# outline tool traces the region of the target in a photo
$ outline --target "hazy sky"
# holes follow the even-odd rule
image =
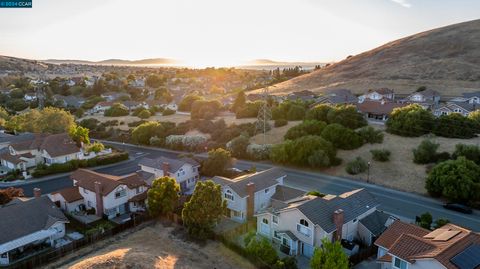
[[[187,64],[206,65],[227,65],[260,58],[287,61],[332,61],[373,48],[392,40],[418,32],[445,25],[480,18],[480,1],[476,0],[237,0],[33,0],[33,9],[0,9],[0,54],[35,59],[73,59],[100,60],[112,58],[134,59],[164,57],[182,60]]]

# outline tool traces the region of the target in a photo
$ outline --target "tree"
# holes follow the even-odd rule
[[[208,179],[207,181],[201,181],[197,182],[194,192],[190,200],[185,205],[182,211],[182,218],[190,236],[200,239],[205,239],[209,237],[215,224],[219,221],[226,208],[226,201],[223,200],[221,186]]]
[[[151,112],[150,114],[149,110],[145,110],[147,109],[143,110],[139,113],[138,112],[138,117],[142,119],[146,119],[150,117],[151,116]]]
[[[332,124],[333,123],[341,124],[345,127],[352,129],[356,129],[367,125],[366,121],[362,114],[357,111],[357,107],[353,105],[337,105],[328,111],[327,118],[328,123]]]
[[[80,145],[83,143],[88,144],[90,143],[89,134],[89,129],[86,128],[81,126],[75,125],[71,127],[69,131],[69,136],[76,142]]]
[[[304,122],[289,129],[285,135],[284,138],[285,139],[293,140],[307,135],[321,135],[322,132],[327,125],[325,122],[314,120],[305,120]]]
[[[449,220],[444,218],[442,218],[435,220],[434,225],[434,227],[432,228],[436,229],[440,228],[449,223],[451,222]]]
[[[421,142],[419,146],[415,149],[413,149],[413,153],[414,157],[413,159],[414,163],[421,164],[423,164],[432,163],[436,161],[437,151],[439,144],[427,139]]]
[[[298,269],[297,262],[296,258],[292,256],[288,256],[278,260],[277,261],[273,266],[273,269]]]
[[[480,165],[480,146],[476,145],[456,144],[454,153],[452,155],[452,159],[456,159],[461,156],[465,157],[465,158],[474,162],[478,165]]]
[[[271,266],[275,264],[279,258],[275,249],[267,239],[265,238],[257,239],[259,238],[252,238],[245,248],[247,254],[258,259],[258,260]]]
[[[438,164],[432,169],[427,178],[426,183],[426,190],[433,196],[442,196],[451,201],[468,202],[478,201],[480,198],[480,167],[472,161],[468,160],[464,157],[460,157],[455,160],[449,160]]]
[[[335,123],[334,124],[330,124],[325,127],[321,133],[321,136],[328,141],[330,141],[335,147],[346,150],[350,150],[358,148],[363,145],[363,138],[354,131],[339,124]]]
[[[149,213],[153,216],[159,215],[159,214],[163,215],[171,213],[174,211],[177,205],[179,197],[180,187],[174,178],[164,176],[154,180],[151,187],[148,191],[147,195],[148,199],[148,209]]]
[[[179,104],[178,109],[180,111],[188,112],[191,111],[192,106],[193,102],[197,101],[198,100],[203,100],[204,98],[200,96],[196,95],[189,95],[184,98],[183,98]]]
[[[129,109],[124,105],[120,103],[114,103],[109,109],[105,110],[104,115],[104,116],[109,117],[118,117],[125,116],[129,115]]]
[[[231,166],[232,162],[231,153],[221,148],[213,150],[208,151],[208,158],[202,162],[202,173],[207,176],[212,176],[221,175],[225,174],[226,169]]]
[[[244,105],[245,106],[239,107],[236,111],[236,117],[237,119],[242,118],[254,118],[258,116],[258,113],[260,109],[264,102],[262,101],[256,101],[254,102],[249,102]]]
[[[300,105],[292,105],[289,109],[286,115],[287,120],[292,121],[299,120],[303,120],[305,116],[306,111],[304,107]]]
[[[191,118],[194,119],[208,119],[210,120],[216,117],[220,111],[220,110],[222,106],[220,102],[216,100],[211,101],[201,100],[197,100],[192,103],[191,108]]]
[[[146,85],[153,88],[157,88],[163,85],[165,81],[166,80],[158,75],[152,74],[153,75],[149,75],[146,80]]]
[[[364,143],[368,143],[372,144],[377,143],[382,143],[384,138],[384,135],[381,130],[377,130],[374,128],[370,126],[366,126],[361,128],[356,132],[363,138],[364,142]]]
[[[74,112],[76,118],[78,119],[82,118],[85,113],[85,110],[82,108],[78,108],[75,112],[75,114]]]
[[[434,125],[435,120],[433,115],[428,111],[424,109],[420,106],[416,104],[412,104],[404,107],[394,109],[386,123],[387,128],[387,132],[399,135],[404,136],[414,137],[423,135],[431,132]]]
[[[246,105],[246,98],[245,93],[244,91],[240,91],[237,95],[237,96],[231,108],[232,111],[236,113],[237,111],[238,110],[242,108]]]
[[[310,267],[313,269],[349,269],[349,263],[348,256],[344,253],[341,245],[339,241],[333,243],[328,240],[325,237],[322,241],[322,248],[315,248],[313,255],[310,261]]]
[[[328,121],[327,116],[329,112],[332,108],[332,106],[325,104],[322,104],[318,105],[309,110],[306,114],[306,119],[309,120],[315,120],[327,122]]]
[[[430,230],[433,220],[432,215],[428,212],[424,213],[419,217],[419,222],[417,224],[423,228]]]
[[[87,148],[87,152],[91,152],[98,153],[104,150],[105,148],[105,146],[101,143],[97,141],[96,141],[93,143],[88,145]]]
[[[68,111],[62,109],[50,107],[48,107],[42,110],[33,109],[28,112],[11,117],[11,118],[6,124],[7,129],[22,132],[45,133],[54,133],[52,134],[67,132],[75,125],[74,118]]]
[[[166,131],[164,127],[161,123],[152,121],[150,121],[142,124],[134,128],[132,132],[132,140],[136,143],[147,145],[149,144],[151,136],[152,137],[157,137],[163,139],[164,139],[166,135]]]
[[[10,187],[11,188],[4,189],[0,189],[0,206],[9,203],[13,198],[18,197],[22,197],[24,196],[23,191],[23,189]]]
[[[448,115],[443,115],[438,118],[435,123],[433,131],[434,134],[440,136],[452,138],[471,138],[475,137],[478,129],[477,124],[473,119],[466,117],[458,113],[452,113]]]
[[[243,158],[247,157],[247,153],[246,149],[249,144],[249,139],[246,135],[241,135],[237,137],[230,141],[229,145],[229,149],[232,153],[233,156],[239,158]]]

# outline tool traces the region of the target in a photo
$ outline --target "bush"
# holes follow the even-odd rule
[[[95,130],[100,122],[96,119],[94,118],[90,118],[88,119],[84,119],[81,121],[80,121],[79,125],[86,128],[90,130]]]
[[[328,121],[327,117],[328,113],[332,108],[332,106],[325,104],[320,104],[322,105],[318,105],[309,110],[306,114],[306,120],[315,120],[327,122]]]
[[[465,158],[474,162],[478,165],[480,165],[480,147],[477,145],[472,145],[458,144],[455,146],[455,150],[451,158],[456,159],[461,156],[465,157]]]
[[[176,150],[202,151],[208,139],[205,136],[201,135],[170,135],[166,137],[165,141],[165,145],[169,148]]]
[[[274,127],[280,127],[284,126],[288,124],[288,120],[284,119],[278,119],[274,121]]]
[[[272,145],[268,144],[261,144],[263,145],[255,144],[249,144],[246,149],[247,156],[251,159],[254,160],[265,160],[269,159],[270,154],[272,147]]]
[[[303,120],[305,116],[306,111],[304,107],[300,105],[292,105],[289,109],[286,115],[287,120],[292,121],[299,120]]]
[[[277,262],[278,258],[277,252],[266,238],[259,239],[257,238],[252,238],[249,243],[246,247],[246,250],[247,254],[260,260],[264,262],[269,265],[273,265]]]
[[[184,98],[183,98],[179,104],[178,109],[180,111],[188,112],[191,111],[192,106],[193,102],[197,101],[198,100],[203,100],[203,97],[196,95],[189,95]]]
[[[111,117],[116,117],[125,116],[129,115],[129,111],[127,107],[125,105],[118,103],[114,103],[109,109],[105,110],[104,115],[104,116]]]
[[[420,106],[416,104],[408,105],[409,106],[394,109],[386,123],[387,131],[388,132],[402,136],[415,137],[430,133],[434,125],[435,120],[433,115],[428,111],[424,109]]]
[[[338,105],[331,108],[328,112],[327,116],[327,120],[329,124],[337,123],[351,129],[356,129],[367,125],[367,121],[365,119],[362,114],[357,111],[357,107],[353,105]]]
[[[130,127],[136,127],[149,121],[144,120],[140,120],[138,121],[134,121],[127,124],[129,128]]]
[[[335,147],[346,150],[350,150],[358,148],[363,145],[363,140],[361,136],[351,129],[345,127],[339,124],[330,124],[325,127],[322,132],[321,136],[328,141],[332,142]]]
[[[384,135],[381,130],[376,130],[372,127],[370,126],[367,126],[360,128],[357,132],[362,138],[364,141],[364,143],[368,143],[372,144],[377,143],[382,143],[384,138]]]
[[[451,138],[472,138],[476,136],[477,126],[476,122],[473,120],[458,113],[452,113],[448,115],[442,115],[436,120],[435,125],[433,131],[434,134],[439,136]]]
[[[210,101],[201,100],[197,100],[192,103],[191,112],[191,119],[212,119],[216,117],[220,111],[220,110],[222,106],[220,102],[216,100]]]
[[[300,124],[293,127],[288,130],[284,137],[284,139],[293,140],[304,136],[311,135],[321,135],[322,132],[326,126],[327,126],[325,122],[314,120],[306,120]]]
[[[370,151],[372,155],[372,159],[376,161],[383,162],[389,161],[389,160],[391,153],[389,150],[383,149],[377,149],[373,150],[370,150]]]
[[[354,175],[364,172],[368,169],[368,165],[361,157],[357,157],[356,159],[352,161],[347,164],[346,169],[347,173]]]
[[[243,135],[240,135],[232,140],[228,143],[227,144],[227,149],[231,152],[233,156],[239,158],[243,158],[247,157],[247,148],[249,144],[249,138]]]
[[[245,106],[239,107],[236,111],[236,117],[237,119],[244,118],[253,118],[257,117],[259,111],[262,105],[263,105],[263,101],[256,101],[254,102],[249,102],[244,105]]]
[[[138,117],[142,119],[146,119],[150,117],[151,117],[151,113],[149,112],[150,111],[145,109],[143,110],[139,113],[138,112]]]
[[[430,140],[423,140],[417,148],[413,150],[414,160],[413,158],[414,163],[419,164],[426,164],[436,162],[437,150],[440,144],[436,143],[435,143]]]
[[[147,145],[149,144],[150,140],[150,138],[155,136],[160,138],[164,138],[166,135],[166,131],[164,127],[159,122],[155,122],[151,121],[153,122],[147,122],[140,125],[134,128],[132,132],[132,140],[136,143]]]
[[[166,116],[175,114],[176,112],[175,110],[169,109],[168,108],[166,109],[162,112],[163,117],[164,116]]]

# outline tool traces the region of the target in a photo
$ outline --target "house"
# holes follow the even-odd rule
[[[37,96],[36,93],[26,93],[24,96],[24,100],[27,102],[33,102],[37,100]]]
[[[130,86],[137,88],[141,88],[145,87],[145,79],[141,78],[137,78],[137,79],[133,80],[132,79],[129,83]]]
[[[80,194],[78,185],[72,187],[63,189],[59,191],[54,192],[48,195],[51,200],[60,208],[65,212],[69,212],[67,213],[78,211],[85,209],[83,196]]]
[[[127,97],[130,98],[130,95],[126,93],[112,92],[106,92],[108,93],[101,94],[101,97],[105,98],[106,100],[112,102],[110,101],[115,101],[123,97]]]
[[[455,97],[449,100],[451,102],[457,102],[475,104],[480,104],[480,93],[478,90],[477,92],[469,93],[462,93],[462,97]]]
[[[406,106],[406,104],[397,103],[385,101],[384,100],[380,101],[372,101],[366,100],[357,104],[357,110],[364,115],[365,118],[374,120],[385,121],[387,120],[394,109]]]
[[[51,135],[47,134],[36,134],[30,139],[14,143],[8,146],[9,149],[0,154],[0,164],[10,170],[20,170],[26,172],[28,168],[33,167],[39,164],[44,164],[49,165],[57,163],[64,163],[72,160],[85,158],[82,148],[65,133]]]
[[[295,101],[300,100],[306,102],[314,102],[316,99],[316,94],[311,91],[307,90],[303,90],[303,91],[294,92],[287,95],[286,98],[288,100]]]
[[[404,99],[400,101],[401,103],[414,104],[418,104],[424,108],[425,109],[429,109],[438,104],[440,100],[441,97],[438,91],[427,89],[422,91],[412,93]]]
[[[152,181],[148,180],[147,183],[151,186],[153,179],[165,176],[168,176],[174,178],[180,186],[182,192],[187,192],[192,191],[195,186],[196,182],[200,179],[199,172],[200,164],[196,161],[190,158],[174,159],[161,156],[161,157],[154,159],[146,158],[140,159],[139,165],[142,171],[147,172],[154,175],[154,177],[150,177]]]
[[[4,132],[0,132],[0,149],[6,148],[13,143],[15,143],[33,139],[35,135],[32,133],[31,133],[9,134]]]
[[[479,109],[480,108],[480,104],[475,103],[461,102],[448,102],[444,104],[443,104],[433,107],[433,114],[438,117],[444,115],[448,115],[452,113],[459,113],[463,115],[463,116],[467,116],[472,112]]]
[[[54,198],[54,202],[62,203],[60,196],[67,202],[63,208],[70,209],[94,209],[97,216],[101,217],[106,216],[109,220],[120,215],[127,214],[131,212],[138,212],[145,211],[145,201],[147,197],[147,183],[136,173],[130,174],[123,176],[117,176],[99,173],[85,169],[78,169],[70,175],[76,189],[64,190],[57,193],[52,193],[51,197]],[[78,195],[76,191],[83,197],[83,206],[76,207]],[[74,197],[69,197],[70,194]]]
[[[354,104],[358,103],[358,98],[347,89],[336,89],[326,92],[326,94],[321,96],[316,99],[316,101],[311,107],[322,104],[336,105],[343,104]]]
[[[358,189],[337,196],[331,195],[320,197],[309,195],[282,200],[272,200],[270,207],[256,214],[257,218],[257,234],[265,237],[273,241],[274,245],[278,246],[283,253],[290,255],[302,255],[308,257],[312,256],[315,247],[321,247],[323,238],[330,241],[342,241],[342,245],[348,245],[349,248],[343,247],[348,254],[353,254],[358,250],[358,246],[351,243],[354,239],[359,239],[367,236],[360,234],[359,221],[376,212],[378,203],[374,196],[364,189]]]
[[[103,101],[98,103],[92,108],[92,112],[95,113],[104,112],[109,109],[110,109],[114,102],[108,101]]]
[[[48,197],[40,195],[40,189],[34,189],[36,197],[28,199],[16,198],[9,203],[0,207],[0,215],[2,219],[0,222],[0,252],[0,265],[8,265],[26,257],[37,254],[40,251],[54,247],[59,243],[59,240],[65,236],[65,224],[69,222],[63,213],[52,202]]]
[[[130,110],[128,111],[132,111],[140,107],[142,107],[142,103],[135,101],[124,101],[123,104],[124,105]]]
[[[227,211],[226,216],[238,222],[244,222],[255,215],[255,213],[269,206],[270,206],[271,198],[276,192],[276,187],[279,185],[283,185],[283,181],[286,176],[285,172],[278,168],[273,168],[252,174],[244,175],[233,179],[217,176],[212,179],[215,183],[222,185],[222,194],[227,203]]]
[[[382,211],[378,210],[366,217],[360,220],[358,225],[359,233],[360,237],[359,238],[364,245],[371,246],[380,235],[394,222],[397,218],[390,215]]]
[[[379,101],[384,100],[388,102],[389,101],[391,102],[395,100],[395,95],[394,90],[386,88],[379,88],[381,89],[373,90],[368,90],[368,92],[358,97],[358,101],[361,103],[365,101]]]
[[[80,108],[85,101],[85,98],[71,95],[67,96],[59,95],[54,95],[54,100],[58,102],[61,102],[63,107],[67,107]]]
[[[433,268],[464,269],[472,269],[479,268],[480,264],[480,234],[471,231],[453,224],[447,224],[432,231],[410,224],[395,220],[389,227],[374,243],[378,246],[377,261],[381,264],[381,269],[391,268],[408,269]]]

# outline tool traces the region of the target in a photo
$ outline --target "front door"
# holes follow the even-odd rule
[[[123,204],[118,207],[119,209],[119,214],[121,215],[126,213],[126,204]]]

